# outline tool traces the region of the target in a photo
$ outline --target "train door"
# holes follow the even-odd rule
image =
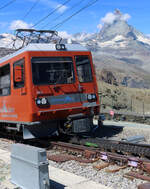
[[[23,58],[13,63],[13,99],[16,115],[17,113],[17,120],[20,121],[27,121],[28,109],[27,110],[28,105],[27,98],[27,92],[26,85],[25,80],[26,82],[25,73],[25,59]]]

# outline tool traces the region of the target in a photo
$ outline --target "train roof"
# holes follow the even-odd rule
[[[29,44],[25,47],[11,54],[4,57],[0,58],[0,63],[1,63],[10,59],[11,58],[12,58],[24,52],[31,51],[59,51],[57,50],[56,49],[56,44],[46,44],[34,43],[32,44],[33,43]],[[88,51],[85,47],[79,44],[65,44],[66,50],[64,51]]]

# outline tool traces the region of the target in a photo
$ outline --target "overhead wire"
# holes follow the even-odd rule
[[[23,17],[22,20],[24,20],[31,12],[36,6],[38,4],[40,0],[36,0],[32,6],[31,7],[26,13]]]
[[[31,12],[36,6],[39,2],[41,0],[36,0],[31,7],[25,14],[22,18],[21,20],[25,21],[25,19]],[[18,23],[17,28],[19,25]]]
[[[52,27],[53,28],[57,29],[58,28],[62,26],[62,25],[73,17],[78,14],[85,9],[91,6],[97,2],[99,0],[93,0],[95,1],[90,1],[88,4],[81,8],[70,16],[65,19],[61,22]],[[72,0],[66,0],[65,2],[56,8],[47,15],[41,19],[36,23],[32,26],[32,28],[36,26],[46,19],[51,15],[54,13],[70,1]],[[25,15],[24,18],[30,14],[30,13],[40,0],[36,0],[36,1],[33,5]],[[81,3],[84,0],[80,1],[70,8],[72,9]],[[13,0],[3,6],[4,7],[8,6],[9,4],[14,2],[15,1],[17,0]],[[62,14],[55,18],[54,20],[56,20],[61,16],[65,14],[66,13],[62,13]],[[1,6],[0,10],[2,8]]]
[[[6,45],[5,48],[8,49],[12,49],[14,41],[12,41]],[[12,46],[11,47],[11,45],[12,45]]]
[[[98,1],[100,0],[95,0],[93,1],[88,3],[88,4],[81,8],[70,16],[65,19],[61,22],[57,24],[51,28],[49,29],[56,29],[60,27],[66,22],[76,15],[78,14],[85,9],[91,6],[97,2]]]
[[[0,10],[3,10],[1,9],[5,8],[16,1],[17,0],[12,0],[10,1],[2,6],[1,5]]]
[[[32,26],[32,28],[38,25],[46,19],[51,15],[61,8],[65,5],[70,1],[72,0],[66,0],[65,2],[56,8],[48,14],[41,19]]]
[[[69,11],[73,9],[83,2],[85,0],[80,0],[80,1],[69,8]],[[53,22],[55,21],[64,15],[65,13],[66,15],[66,11],[64,12],[53,19],[50,21]],[[42,27],[43,28],[44,28],[49,25],[49,22]],[[67,10],[67,12],[68,12],[68,11]]]

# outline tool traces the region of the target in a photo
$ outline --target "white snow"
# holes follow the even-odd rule
[[[126,38],[125,37],[121,35],[117,35],[116,37],[111,40],[104,42],[100,42],[98,43],[100,47],[108,47],[119,48],[117,47],[125,48],[127,44],[128,43]]]
[[[138,40],[139,41],[140,41],[149,45],[150,45],[150,39],[141,35],[139,35],[137,36]]]
[[[5,34],[1,34],[0,37],[2,37],[0,40],[0,47],[11,48],[12,48],[13,42],[14,38],[15,39],[13,35],[4,33]]]
[[[101,47],[119,48],[126,48],[126,45],[127,47],[129,41],[128,38],[127,38],[122,35],[118,35],[111,40],[105,41],[106,42],[101,42],[95,38],[96,39],[92,38],[93,34],[94,33],[84,33],[85,32],[78,34],[79,35],[69,37],[70,41],[73,39],[73,40],[77,41],[83,45],[86,46],[87,42],[84,40],[88,39],[88,44],[92,45],[97,44]],[[8,48],[12,48],[13,46],[13,41],[15,40],[15,36],[11,34],[5,33],[1,34],[0,33],[0,37],[3,37],[0,40],[0,47]],[[143,35],[137,35],[138,41],[140,41],[149,45],[150,45],[150,38],[147,37]],[[17,40],[16,43],[17,48],[21,46],[22,44],[21,40]],[[67,38],[67,35],[66,37],[63,38]],[[91,41],[90,39],[91,37]]]

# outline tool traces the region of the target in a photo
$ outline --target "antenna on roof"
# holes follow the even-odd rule
[[[17,43],[21,44],[19,45],[19,50],[21,48],[25,46],[26,46],[30,43],[60,43],[62,38],[58,36],[58,32],[53,30],[43,30],[27,29],[17,29],[16,32],[16,39],[14,41],[13,47],[16,49],[18,49],[17,47],[18,45]]]

